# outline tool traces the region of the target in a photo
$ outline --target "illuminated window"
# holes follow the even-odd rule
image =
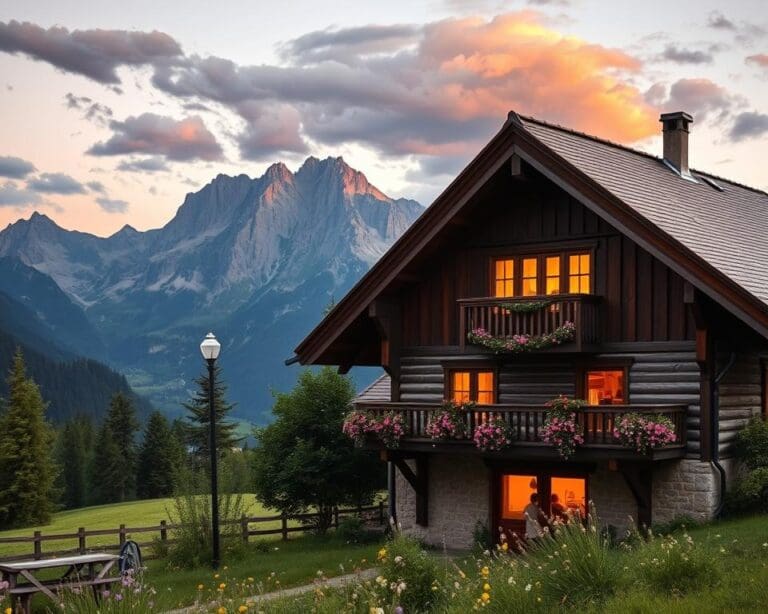
[[[569,263],[568,277],[569,279],[569,292],[574,294],[577,293],[582,293],[586,294],[590,293],[590,254],[573,254],[568,257]]]
[[[495,291],[494,296],[499,297],[510,297],[514,296],[514,260],[510,259],[495,260]]]
[[[545,290],[547,295],[558,294],[560,293],[560,256],[552,256],[545,259]]]
[[[550,515],[566,519],[571,514],[579,514],[582,518],[586,518],[586,480],[583,478],[566,478],[553,476],[551,479],[550,498]]]
[[[524,508],[530,503],[530,496],[538,491],[537,477],[532,475],[502,475],[501,517],[505,520],[524,520]]]
[[[589,405],[599,405],[622,404],[626,404],[626,390],[624,378],[624,370],[596,370],[587,372],[587,399]]]
[[[494,373],[491,371],[470,370],[468,371],[450,371],[450,399],[457,403],[472,401],[481,404],[495,404],[495,398]]]
[[[524,258],[522,261],[522,296],[533,296],[538,294],[538,258],[534,257],[532,258]]]

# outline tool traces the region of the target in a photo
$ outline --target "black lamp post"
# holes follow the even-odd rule
[[[212,527],[212,542],[213,552],[212,565],[214,569],[218,568],[220,560],[219,533],[218,486],[217,471],[216,420],[214,395],[215,377],[214,366],[220,352],[221,347],[213,333],[209,332],[200,345],[201,352],[208,365],[209,381],[209,421],[210,435],[209,446],[211,466]]]

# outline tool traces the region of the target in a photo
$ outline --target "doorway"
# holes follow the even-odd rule
[[[571,515],[579,514],[583,518],[587,517],[588,485],[587,474],[583,472],[548,470],[529,471],[517,473],[498,471],[495,478],[493,509],[494,533],[495,541],[499,540],[499,532],[503,531],[510,539],[512,532],[519,537],[525,536],[525,520],[524,509],[529,504],[532,494],[538,494],[540,508],[549,517],[558,517],[564,519]]]

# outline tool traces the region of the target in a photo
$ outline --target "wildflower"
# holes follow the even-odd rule
[[[491,590],[490,584],[486,583],[483,586],[483,590],[486,591],[486,592]]]
[[[226,608],[222,607],[219,607],[217,611],[217,614],[226,614],[227,612]]]
[[[369,614],[384,614],[384,609],[380,607],[370,607],[369,612]]]
[[[487,566],[483,566],[481,570],[481,575],[486,578],[489,576],[489,569]]]
[[[4,614],[13,614],[12,608],[9,607],[5,609]]]
[[[248,608],[246,605],[242,605],[238,607],[238,612],[242,614],[242,613],[247,612]]]
[[[395,557],[394,562],[397,564],[399,564],[403,562],[403,557],[399,555]]]
[[[114,596],[115,601],[120,601],[123,599],[123,595],[120,593],[116,593]]]
[[[525,591],[528,592],[530,592],[532,588],[532,586],[529,582],[525,587]]]
[[[505,541],[501,546],[502,551],[505,551],[505,553],[508,549],[508,545]]]
[[[197,586],[197,590],[200,591],[202,591],[204,589],[204,585],[202,584],[198,584]]]
[[[226,588],[226,584],[224,583],[220,583],[218,588],[221,592],[222,591]]]
[[[483,594],[482,592],[481,598],[484,603],[486,603],[490,600],[490,596],[489,593],[485,592]]]

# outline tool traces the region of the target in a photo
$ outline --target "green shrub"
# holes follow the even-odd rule
[[[272,551],[272,547],[268,541],[262,539],[255,542],[254,548],[257,552],[265,554]]]
[[[680,532],[692,528],[699,526],[700,523],[689,516],[681,515],[676,517],[666,523],[657,524],[652,527],[653,533],[657,535],[667,535]]]
[[[395,536],[379,553],[381,564],[381,574],[376,581],[384,602],[402,606],[407,613],[429,611],[434,607],[436,612],[441,598],[440,586],[442,574],[437,560],[423,549],[417,541],[403,536]]]
[[[693,540],[687,533],[683,533],[679,539],[673,536],[659,537],[650,536],[649,540],[638,548],[633,558],[636,565],[635,570],[638,578],[650,589],[670,594],[682,594],[715,584],[719,578],[719,571],[713,560],[711,553],[696,545]]]
[[[726,512],[730,515],[736,515],[753,512],[768,512],[768,466],[753,469],[737,481],[733,489],[728,494],[726,500]]]
[[[552,535],[545,535],[532,549],[530,555],[530,564],[543,570],[542,589],[543,594],[554,602],[562,604],[581,604],[589,602],[595,603],[603,600],[614,592],[617,586],[618,578],[614,555],[611,551],[609,539],[597,529],[596,522],[591,519],[586,525],[576,521],[556,526]]]
[[[481,551],[491,547],[492,544],[491,533],[487,523],[478,519],[473,530],[473,541],[474,547],[480,549]]]
[[[763,467],[768,467],[768,422],[761,418],[757,417],[752,419],[748,425],[738,435],[735,446],[735,450],[738,457],[749,469],[755,469]]]

